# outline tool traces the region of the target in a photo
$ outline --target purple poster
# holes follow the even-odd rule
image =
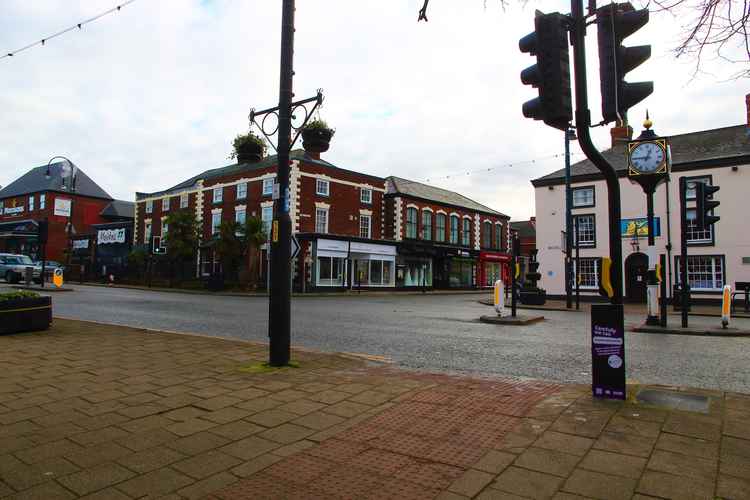
[[[625,357],[624,344],[624,317],[622,305],[602,304],[594,304],[591,309],[592,367],[592,393],[594,397],[612,399],[626,399]]]

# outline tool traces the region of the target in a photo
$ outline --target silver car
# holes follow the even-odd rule
[[[4,278],[9,283],[17,283],[25,278],[26,268],[33,267],[33,280],[38,283],[41,279],[41,267],[34,264],[30,257],[25,255],[15,254],[0,253],[0,277]]]

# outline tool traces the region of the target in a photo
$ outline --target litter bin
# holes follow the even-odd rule
[[[673,289],[673,293],[672,300],[675,311],[682,311],[682,291],[680,285],[675,284]],[[689,300],[686,308],[689,312],[691,309]]]
[[[27,287],[31,286],[33,282],[33,267],[28,266],[26,267],[25,268],[25,282]]]

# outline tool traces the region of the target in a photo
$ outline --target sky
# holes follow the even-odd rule
[[[533,30],[534,10],[569,12],[570,3],[556,0],[532,1],[501,8],[499,0],[431,0],[427,22],[416,23],[421,0],[297,0],[295,42],[295,100],[310,97],[321,87],[326,99],[319,115],[337,130],[325,159],[340,167],[382,176],[396,175],[454,190],[519,220],[535,215],[531,180],[563,167],[564,142],[562,132],[521,116],[522,103],[536,96],[535,90],[520,83],[520,72],[536,60],[518,50],[518,40]],[[66,155],[116,199],[134,200],[135,193],[163,190],[206,169],[228,165],[233,137],[248,130],[248,112],[278,105],[281,0],[138,0],[113,14],[12,57],[0,59],[0,104],[3,135],[0,151],[0,185],[6,185],[33,167],[46,164],[53,155]],[[748,80],[727,80],[734,69],[718,61],[707,61],[706,72],[693,79],[693,60],[675,60],[673,50],[692,12],[681,12],[680,17],[654,12],[649,23],[626,41],[626,45],[652,44],[652,57],[626,77],[628,81],[654,80],[655,92],[629,112],[637,136],[648,107],[657,134],[670,135],[745,123],[744,95],[750,92]],[[3,0],[3,15],[0,19],[0,53],[9,52],[113,7],[123,0]],[[594,123],[600,120],[596,38],[593,26],[587,38],[589,99]],[[593,129],[594,142],[602,149],[610,145],[607,127]],[[573,161],[585,158],[573,142]]]

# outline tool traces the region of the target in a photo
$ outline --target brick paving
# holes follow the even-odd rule
[[[51,499],[207,498],[224,500],[253,498],[397,499],[630,498],[750,499],[750,396],[716,391],[688,391],[712,398],[708,414],[665,410],[635,403],[593,401],[586,387],[527,380],[484,379],[404,371],[351,357],[298,350],[293,353],[301,368],[267,372],[241,370],[266,359],[266,345],[64,320],[56,320],[52,331],[0,337],[0,498]]]

